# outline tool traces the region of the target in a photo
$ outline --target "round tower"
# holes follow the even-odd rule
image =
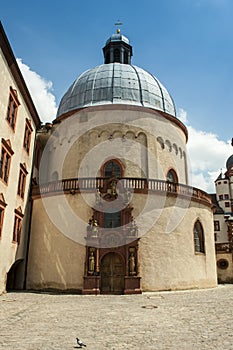
[[[29,257],[28,288],[48,288],[75,289],[85,294],[114,293],[139,293],[144,290],[158,290],[216,286],[216,276],[213,227],[212,222],[211,199],[204,191],[188,186],[188,174],[186,146],[188,135],[186,127],[176,116],[175,104],[169,92],[155,76],[141,68],[131,64],[132,50],[129,39],[118,31],[108,39],[103,49],[104,63],[81,74],[70,86],[60,102],[56,118],[51,129],[40,133],[39,139],[46,134],[47,140],[44,144],[39,173],[39,185],[33,188],[33,213]]]

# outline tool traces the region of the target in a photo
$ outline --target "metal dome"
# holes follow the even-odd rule
[[[142,106],[165,112],[173,116],[176,116],[176,112],[174,103],[170,95],[164,86],[151,74],[139,67],[128,64],[117,63],[103,64],[85,72],[78,77],[70,87],[63,97],[60,103],[57,114],[57,118],[66,113],[79,108],[102,105],[113,104],[124,104],[129,105]]]

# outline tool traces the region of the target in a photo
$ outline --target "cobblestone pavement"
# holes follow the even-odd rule
[[[0,296],[0,349],[17,350],[48,350],[52,349],[67,350],[77,348],[76,337],[80,337],[87,345],[86,350],[123,349],[163,349],[216,349],[220,350],[233,349],[233,285],[225,285],[213,289],[171,292],[145,293],[141,295],[120,296],[112,295],[90,296],[24,292],[20,293],[10,293]]]

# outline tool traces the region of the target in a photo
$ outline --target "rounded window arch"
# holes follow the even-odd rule
[[[123,175],[123,169],[122,164],[118,161],[120,160],[113,159],[108,161],[103,165],[102,169],[102,173],[103,177],[110,178],[114,177],[118,178],[121,178]]]
[[[198,220],[197,220],[194,225],[194,232],[193,230],[194,238],[194,244],[195,252],[198,253],[205,253],[205,248],[204,231],[201,222]]]
[[[57,181],[58,179],[58,173],[59,172],[55,171],[52,173],[51,180],[53,181]]]
[[[178,183],[178,177],[174,169],[170,169],[167,173],[166,180],[171,183]]]

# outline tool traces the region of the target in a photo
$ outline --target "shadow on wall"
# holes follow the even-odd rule
[[[19,259],[14,262],[14,263],[11,267],[7,274],[7,279],[6,290],[9,291],[14,290],[18,290],[17,278],[20,274],[21,267],[22,269],[23,267],[23,263],[24,259]]]
[[[54,228],[51,227],[51,222],[49,226],[43,223],[39,232],[44,236],[39,238],[40,243],[38,246],[38,237],[35,241],[35,236],[31,241],[32,244],[29,261],[30,266],[28,275],[27,286],[29,290],[64,293],[81,293],[82,289],[82,285],[81,284],[84,271],[84,257],[85,249],[75,242],[66,237],[60,232],[54,232]]]

